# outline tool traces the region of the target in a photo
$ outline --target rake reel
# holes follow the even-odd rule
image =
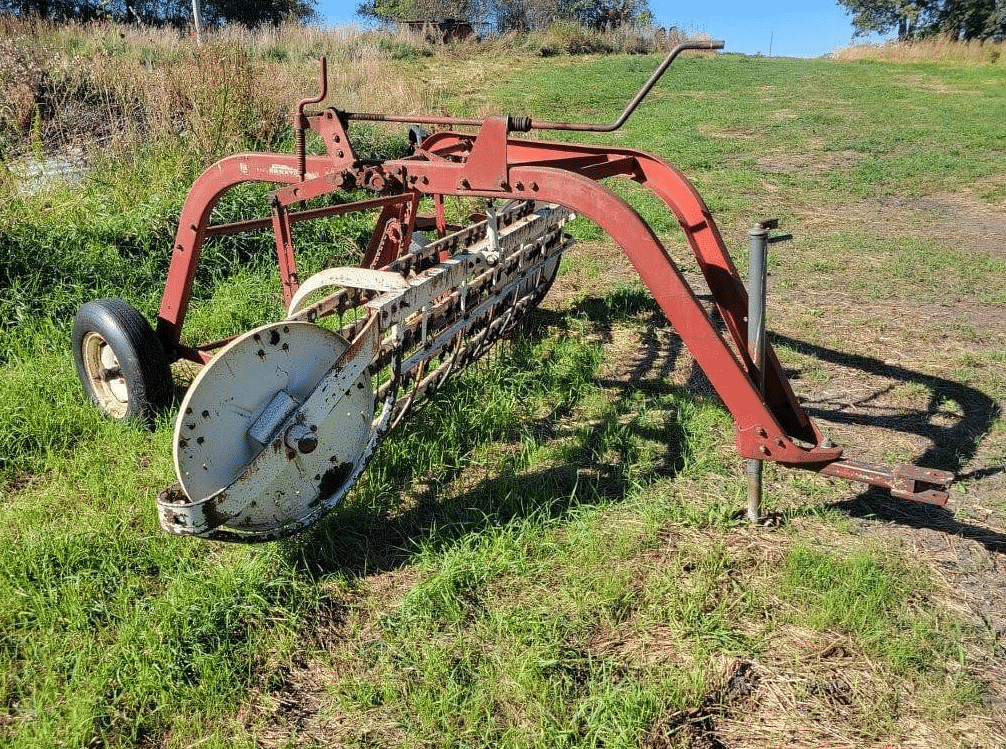
[[[573,243],[562,227],[579,214],[603,228],[624,252],[735,420],[738,455],[749,460],[754,516],[757,512],[761,462],[766,460],[891,489],[894,496],[945,506],[951,473],[912,466],[888,467],[847,460],[802,410],[770,344],[759,334],[749,344],[749,299],[713,219],[697,192],[680,172],[656,156],[636,150],[516,138],[513,134],[538,130],[607,132],[620,128],[681,51],[721,49],[722,42],[685,42],[671,51],[614,123],[574,123],[499,116],[482,120],[349,112],[333,108],[307,112],[327,96],[327,71],[322,60],[319,95],[300,101],[294,110],[295,154],[245,153],[221,159],[196,179],[183,206],[155,332],[131,307],[118,300],[98,300],[82,307],[73,335],[79,373],[89,396],[114,418],[141,418],[166,405],[172,389],[168,362],[183,359],[204,365],[183,399],[173,433],[177,482],[157,497],[161,526],[170,533],[246,543],[282,538],[310,526],[345,497],[388,432],[417,404],[515,328],[548,292],[561,256]],[[207,237],[272,228],[287,316],[232,339],[193,346],[182,343],[182,331],[201,249]],[[301,281],[291,227],[301,221],[376,209],[380,215],[359,265],[326,269]],[[632,180],[654,193],[676,217],[703,274],[725,328],[721,334],[651,228],[624,200],[599,181],[615,177]],[[348,130],[351,121],[409,122],[413,151],[404,158],[363,158],[354,151]],[[271,217],[211,226],[210,213],[224,192],[251,181],[272,184]],[[462,227],[447,224],[445,196],[485,199],[486,215]],[[303,201],[362,189],[373,197],[305,210]],[[325,143],[325,156],[309,156],[304,145],[308,131]],[[337,314],[350,319],[337,333],[318,324],[320,318]],[[424,197],[434,206],[430,216],[420,210]],[[438,127],[431,136],[418,125]]]

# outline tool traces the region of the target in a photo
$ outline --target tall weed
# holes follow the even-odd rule
[[[252,30],[241,27],[225,27],[205,36],[202,46],[178,30],[109,23],[53,23],[2,16],[0,28],[0,158],[55,152],[73,147],[87,151],[90,157],[132,156],[155,143],[187,146],[204,162],[241,148],[276,149],[288,143],[291,104],[317,88],[317,58],[330,57],[329,100],[354,111],[437,111],[443,88],[435,73],[400,74],[403,62],[413,68],[428,58],[472,58],[473,64],[538,54],[643,53],[666,50],[684,38],[679,29],[623,27],[601,32],[570,23],[557,23],[545,31],[436,42],[409,31],[377,32],[348,27],[328,29],[293,24]]]
[[[847,61],[854,60],[872,60],[890,62],[935,62],[974,65],[1006,65],[1006,58],[1003,54],[1006,49],[1006,42],[980,41],[960,41],[945,37],[928,37],[917,41],[905,42],[890,41],[882,45],[855,45],[838,50],[834,56],[838,59]]]

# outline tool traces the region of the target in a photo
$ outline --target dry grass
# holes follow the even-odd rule
[[[439,112],[459,94],[476,110],[487,82],[513,66],[515,58],[581,52],[648,52],[665,48],[681,39],[660,29],[621,29],[603,34],[567,24],[541,32],[439,44],[409,32],[372,32],[349,26],[326,29],[295,24],[255,29],[228,26],[205,36],[200,47],[190,35],[175,29],[101,23],[55,23],[0,15],[0,158],[9,159],[31,153],[51,153],[73,148],[121,155],[145,149],[150,142],[183,142],[206,160],[244,148],[272,148],[287,135],[291,102],[317,89],[317,59],[329,57],[329,102],[354,111]],[[466,65],[443,64],[443,58],[468,61]],[[446,67],[453,71],[449,79],[442,72]]]
[[[0,52],[5,72],[0,72],[0,100],[14,103],[0,111],[0,147],[15,156],[29,149],[50,153],[74,146],[107,154],[142,149],[148,142],[182,137],[191,147],[208,156],[228,151],[244,145],[265,145],[273,141],[286,118],[292,91],[305,90],[306,71],[293,66],[269,65],[257,51],[228,30],[211,38],[200,48],[173,30],[72,24],[59,26],[38,21],[0,21],[0,34],[6,38]]]
[[[349,27],[330,30],[293,26],[255,30],[228,27],[205,37],[201,46],[177,30],[128,26],[49,23],[0,17],[0,155],[18,156],[30,151],[56,152],[71,146],[118,154],[145,147],[150,141],[183,141],[207,158],[246,147],[270,148],[287,132],[291,103],[318,88],[317,59],[326,54],[331,62],[329,100],[347,108],[382,111],[393,101],[397,110],[426,111],[433,107],[422,85],[412,85],[397,70],[399,58],[421,58],[430,52],[406,38],[368,33]]]
[[[959,41],[943,37],[934,37],[911,42],[888,42],[882,45],[856,45],[840,49],[835,54],[836,59],[848,61],[855,60],[869,60],[910,63],[919,62],[933,62],[975,65],[1006,65],[1006,56],[1002,55],[1006,47],[1006,42]]]

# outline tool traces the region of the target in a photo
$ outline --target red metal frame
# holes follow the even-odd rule
[[[181,344],[181,333],[201,248],[207,235],[274,226],[283,295],[288,302],[298,286],[295,252],[290,231],[292,221],[379,206],[382,212],[361,265],[378,268],[408,249],[421,196],[433,196],[437,206],[436,226],[443,225],[442,196],[532,199],[561,204],[595,222],[616,241],[735,419],[737,450],[742,457],[773,461],[896,489],[901,495],[941,504],[947,496],[924,487],[917,492],[914,482],[947,484],[951,474],[935,471],[917,473],[844,461],[841,448],[831,446],[801,407],[770,344],[765,350],[764,396],[756,383],[755,368],[746,345],[747,293],[709,211],[696,190],[678,170],[657,156],[630,149],[515,139],[509,134],[528,125],[505,116],[486,118],[477,133],[439,132],[425,139],[409,157],[392,160],[359,160],[346,133],[351,115],[332,108],[308,117],[302,112],[304,100],[296,121],[319,136],[329,152],[323,157],[250,152],[226,158],[207,169],[192,186],[183,209],[157,324],[157,334],[171,357],[209,361],[208,347],[189,348]],[[661,199],[677,219],[704,276],[726,329],[722,335],[654,232],[630,205],[598,180],[614,177],[633,180]],[[213,227],[207,224],[213,207],[227,190],[249,181],[278,184],[271,196],[272,218]],[[293,209],[299,202],[350,188],[365,189],[384,197],[355,204],[299,212]]]

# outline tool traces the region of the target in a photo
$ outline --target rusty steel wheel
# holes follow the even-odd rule
[[[81,307],[76,316],[72,337],[77,373],[89,398],[105,415],[118,420],[137,420],[149,423],[156,414],[170,404],[173,390],[170,369],[162,346],[145,318],[126,302],[112,297],[89,302]]]

